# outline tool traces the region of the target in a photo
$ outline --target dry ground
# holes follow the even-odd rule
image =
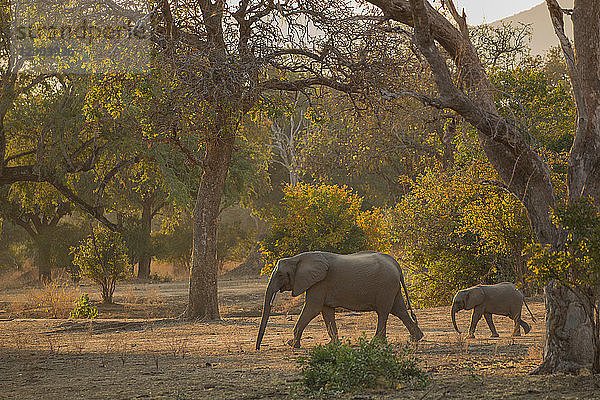
[[[290,338],[298,307],[297,301],[285,296],[278,296],[276,310],[281,314],[271,316],[261,351],[254,351],[254,345],[265,280],[221,281],[220,301],[224,317],[220,323],[186,323],[168,319],[182,311],[185,300],[186,282],[155,284],[126,284],[119,287],[115,297],[119,305],[101,308],[100,319],[90,322],[56,319],[22,318],[41,312],[27,306],[27,292],[15,290],[0,292],[0,399],[205,399],[251,399],[303,397],[296,388],[299,378],[295,360],[309,348],[328,341],[322,320],[319,316],[306,330],[303,339],[303,349],[293,350],[284,344]],[[513,326],[507,318],[497,317],[496,324],[501,337],[493,340],[483,319],[478,325],[477,339],[464,341],[453,331],[447,308],[416,310],[425,337],[414,350],[422,365],[433,377],[433,384],[425,391],[404,390],[366,393],[345,398],[460,399],[464,398],[487,399],[600,398],[600,379],[596,376],[532,376],[528,374],[540,361],[542,356],[544,313],[542,302],[530,300],[530,306],[538,320],[530,334],[519,338],[509,338]],[[364,332],[373,336],[376,317],[372,312],[355,315],[340,312],[336,315],[341,338],[354,340]],[[399,345],[408,341],[408,332],[397,318],[391,316],[388,325],[388,340]],[[469,314],[465,312],[458,314],[459,325],[467,328]],[[78,291],[91,293],[92,300],[98,298],[94,287],[83,287]]]

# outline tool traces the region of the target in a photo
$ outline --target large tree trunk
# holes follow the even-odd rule
[[[138,278],[143,279],[149,279],[152,254],[151,223],[152,225],[152,213],[151,204],[145,203],[142,206],[142,232],[143,240],[142,247],[138,262]]]
[[[231,161],[235,137],[233,128],[224,123],[217,125],[219,129],[217,133],[207,139],[206,147],[206,154],[203,173],[197,195],[196,203],[193,215],[193,237],[192,264],[190,270],[189,295],[189,302],[183,318],[193,320],[201,319],[210,320],[220,319],[217,295],[217,221],[225,182]]]
[[[591,368],[594,357],[594,345],[592,324],[581,301],[568,289],[556,283],[549,283],[545,289],[546,321],[546,342],[544,350],[544,358],[542,364],[533,372],[542,374],[559,372],[570,373],[576,373],[583,368]]]
[[[51,259],[49,244],[44,240],[40,240],[39,237],[36,241],[37,249],[36,262],[38,269],[38,274],[40,282],[44,284],[48,283],[52,281],[51,272],[50,257]]]

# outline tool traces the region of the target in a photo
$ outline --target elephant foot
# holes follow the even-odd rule
[[[492,333],[490,337],[495,338],[499,337],[499,334],[497,333]]]
[[[527,325],[523,328],[524,330],[524,334],[528,334],[531,330],[531,326]]]
[[[417,333],[413,334],[411,334],[410,338],[412,342],[417,342],[421,340],[424,336],[423,332],[419,330]]]
[[[385,335],[375,333],[377,334],[374,335],[374,339],[377,338],[377,339],[382,341],[385,342],[387,341],[387,339]]]
[[[513,333],[513,335],[511,336],[516,337],[520,337],[521,335],[521,333],[519,332],[517,333]]]
[[[295,339],[292,339],[287,342],[288,345],[294,348],[300,348],[300,341],[296,341]]]

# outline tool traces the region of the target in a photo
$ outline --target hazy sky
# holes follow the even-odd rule
[[[456,0],[457,9],[461,12],[462,8],[465,8],[467,15],[467,20],[470,25],[481,24],[484,20],[487,22],[492,22],[528,9],[543,2],[543,0]]]

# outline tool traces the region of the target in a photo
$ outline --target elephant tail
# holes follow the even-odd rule
[[[536,318],[533,315],[525,300],[524,296],[523,298],[523,302],[525,305],[531,317],[533,322],[537,322]]]
[[[394,259],[395,262],[400,273],[400,275],[401,285],[404,291],[406,297],[408,310],[410,310],[410,314],[413,320],[417,323],[417,319],[410,302],[409,295],[405,284],[403,271],[399,263]]]
[[[407,304],[407,310],[410,310],[410,314],[413,320],[417,323],[417,319],[412,307],[410,301],[407,289],[405,283],[404,278],[404,274],[402,268],[398,262],[395,258],[388,254],[382,253],[378,253],[389,258],[394,263],[397,268],[400,275],[401,288],[400,290],[401,292],[403,288],[406,298]],[[375,252],[367,252],[370,253],[377,253]]]

